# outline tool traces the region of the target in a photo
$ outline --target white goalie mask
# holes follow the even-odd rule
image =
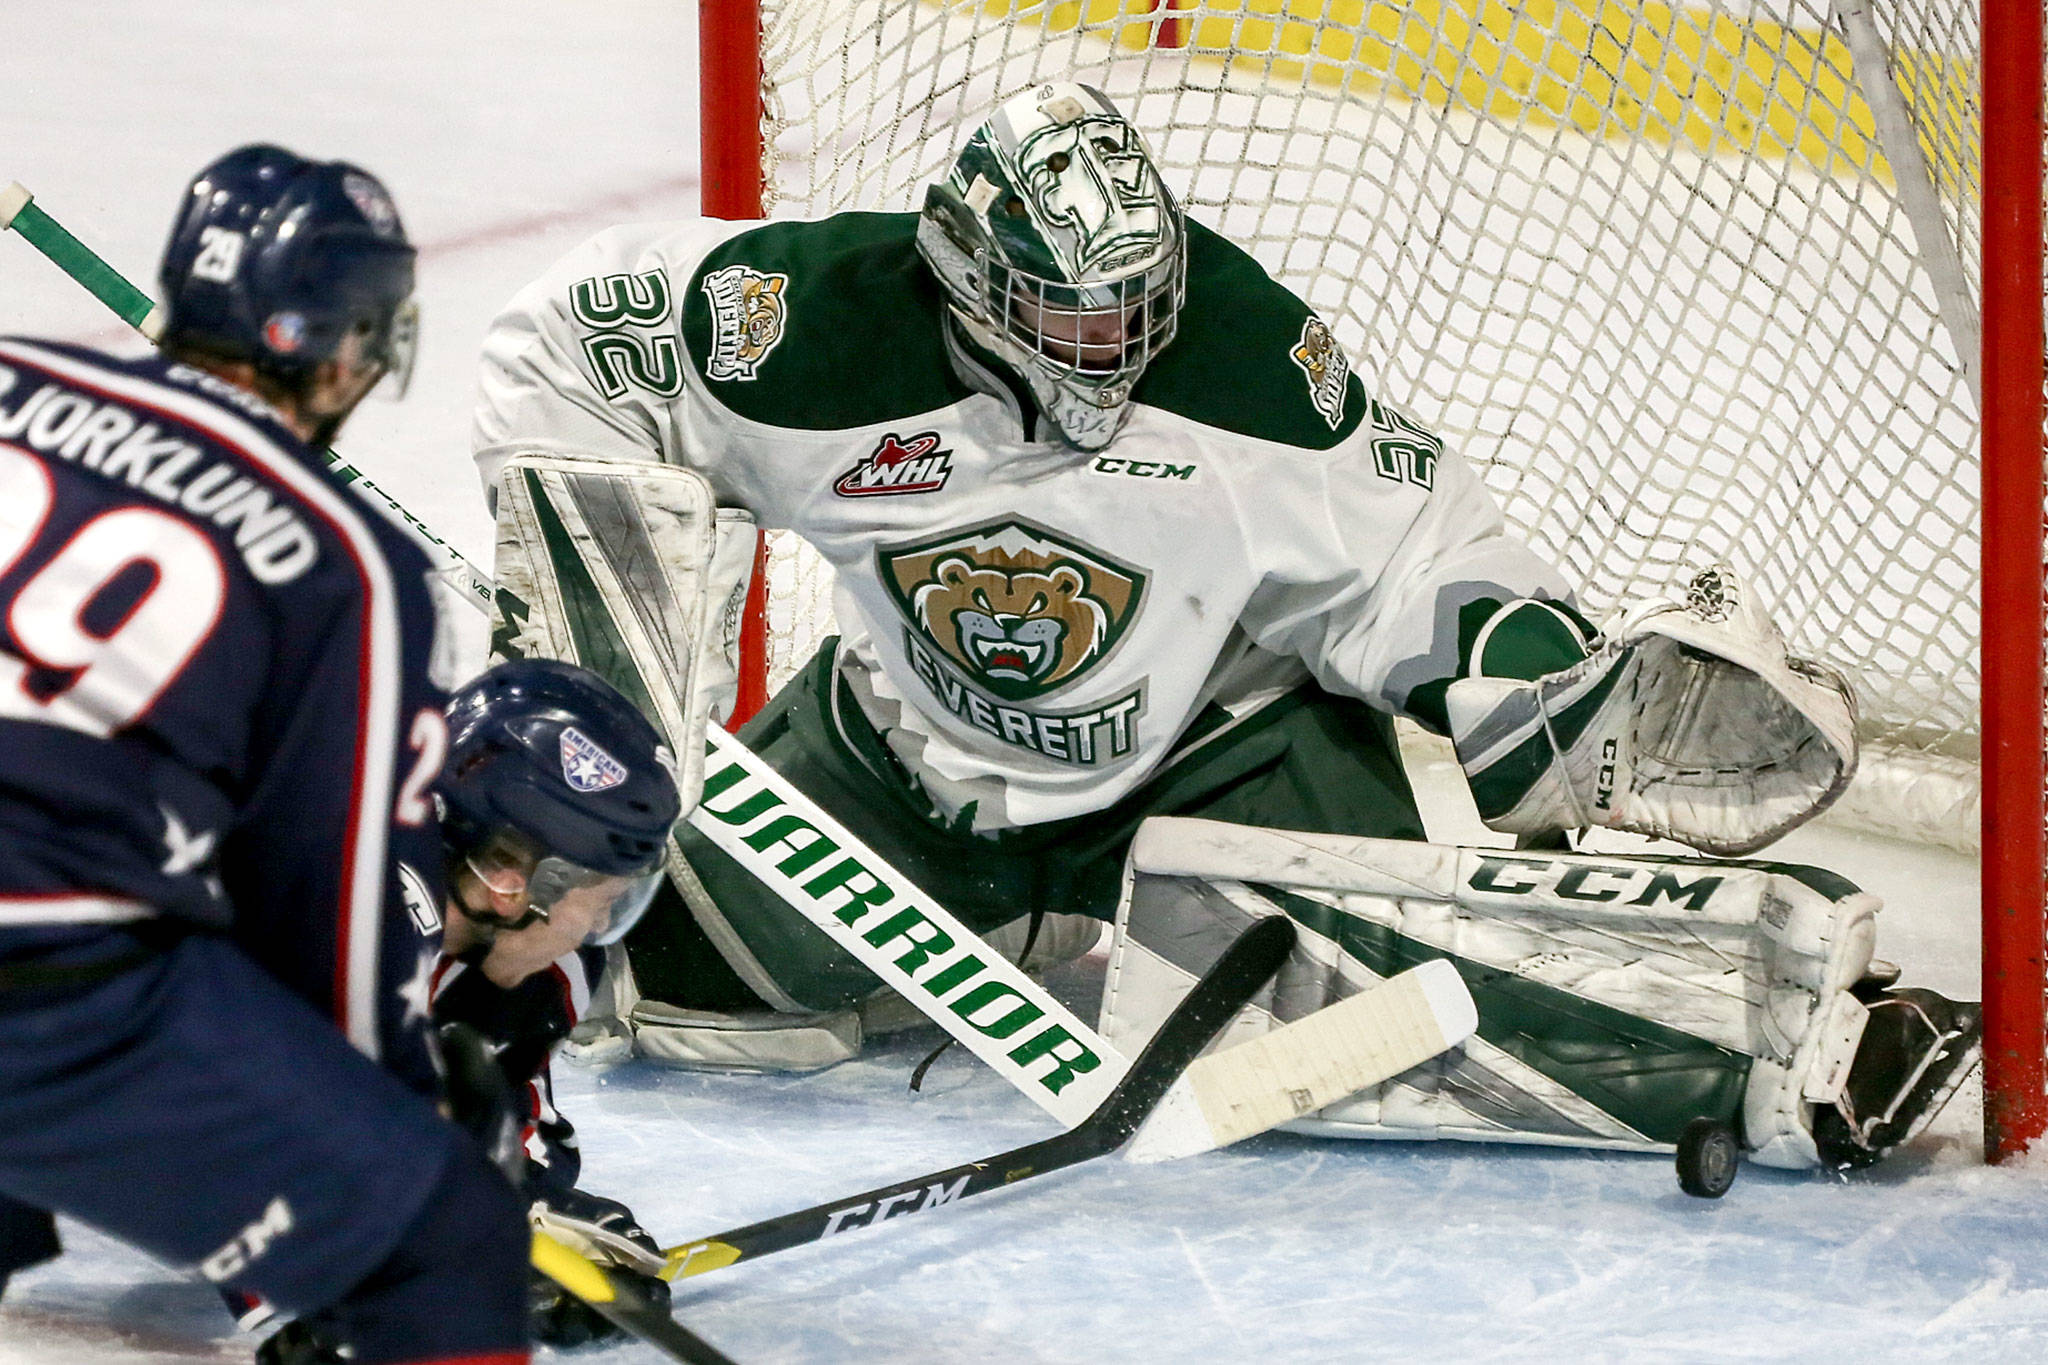
[[[1067,443],[1085,451],[1104,448],[1123,425],[1131,392],[1150,360],[1173,339],[1184,294],[1186,241],[1182,210],[1165,187],[1140,132],[1094,88],[1071,83],[1041,85],[1006,102],[972,135],[945,178],[928,189],[917,237],[920,253],[939,278],[955,316],[972,339],[1014,369]]]

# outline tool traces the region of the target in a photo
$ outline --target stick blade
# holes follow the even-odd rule
[[[1477,1013],[1468,990],[1449,960],[1436,959],[1250,1041],[1193,1062],[1169,1091],[1131,1145],[1127,1157],[1140,1162],[1171,1160],[1226,1146],[1322,1108],[1428,1061],[1467,1039],[1477,1027]]]
[[[1215,1036],[1278,971],[1291,953],[1297,936],[1293,923],[1284,916],[1267,916],[1247,928],[1202,976],[1149,1040],[1116,1089],[1074,1133],[1089,1130],[1100,1151],[1114,1150],[1135,1132]]]

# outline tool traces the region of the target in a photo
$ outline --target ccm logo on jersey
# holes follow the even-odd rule
[[[1197,466],[1128,459],[1110,456],[1096,457],[1091,466],[1091,471],[1099,474],[1146,478],[1192,481],[1196,477]]]
[[[950,451],[939,449],[940,435],[933,430],[902,439],[892,433],[885,435],[878,446],[836,481],[833,488],[839,496],[848,497],[925,493],[942,489],[951,472]]]
[[[294,1223],[289,1205],[281,1195],[272,1199],[259,1218],[244,1228],[225,1245],[201,1261],[199,1269],[208,1280],[221,1283],[241,1273],[266,1252],[274,1241],[292,1230]]]
[[[1688,881],[1680,879],[1689,870],[1675,865],[1667,867],[1558,860],[1521,856],[1482,856],[1468,883],[1471,890],[1498,896],[1522,896],[1540,892],[1549,897],[1593,903],[1622,902],[1636,906],[1650,906],[1662,901],[1681,903],[1691,910],[1703,910],[1726,878],[1707,874]]]

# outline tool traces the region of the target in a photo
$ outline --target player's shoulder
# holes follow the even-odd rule
[[[1302,299],[1270,276],[1249,254],[1212,230],[1189,221],[1186,296],[1174,341],[1152,362],[1133,394],[1133,400],[1234,435],[1315,452],[1332,450],[1353,436],[1369,408],[1362,387],[1329,327]]]
[[[750,421],[809,430],[832,430],[877,424],[945,407],[970,395],[949,363],[944,338],[944,298],[915,249],[916,214],[848,212],[817,219],[768,222],[722,240],[705,255],[691,275],[682,302],[683,339],[698,374],[717,401]]]
[[[303,444],[286,426],[276,409],[257,395],[205,371],[153,353],[125,358],[80,345],[30,338],[0,337],[0,403],[11,403],[11,417],[20,421],[32,400],[37,407],[24,426],[48,429],[67,424],[89,425],[90,405],[122,406],[165,427],[175,426],[208,443],[232,446],[259,442],[300,456],[306,452]],[[48,413],[42,409],[57,400],[60,389],[75,395]]]
[[[274,589],[332,578],[350,584],[427,564],[421,550],[362,503],[262,398],[199,368],[154,355],[123,359],[76,345],[0,337],[0,438],[41,458],[47,470],[64,471],[62,497],[84,499],[83,506],[124,504],[149,508],[188,523],[214,539],[228,562],[239,563],[262,588]]]

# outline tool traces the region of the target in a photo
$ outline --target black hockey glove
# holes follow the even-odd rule
[[[472,1135],[490,1159],[516,1186],[524,1183],[526,1160],[521,1143],[522,1123],[513,1089],[482,1034],[468,1023],[446,1023],[439,1032],[450,1118]]]
[[[46,1211],[0,1195],[0,1293],[4,1293],[9,1278],[14,1272],[26,1269],[57,1257],[62,1252],[52,1215]]]
[[[538,1272],[531,1278],[531,1331],[537,1342],[553,1347],[572,1347],[609,1339],[622,1333],[618,1326]],[[606,1273],[616,1279],[633,1282],[649,1300],[666,1312],[671,1291],[666,1281],[621,1267],[607,1266]]]
[[[574,1189],[547,1191],[532,1207],[534,1225],[601,1264],[611,1276],[630,1280],[654,1302],[666,1309],[670,1293],[668,1284],[650,1272],[662,1262],[660,1248],[623,1203]],[[568,1347],[608,1339],[621,1329],[545,1276],[535,1274],[531,1283],[531,1322],[535,1340],[551,1346]]]

